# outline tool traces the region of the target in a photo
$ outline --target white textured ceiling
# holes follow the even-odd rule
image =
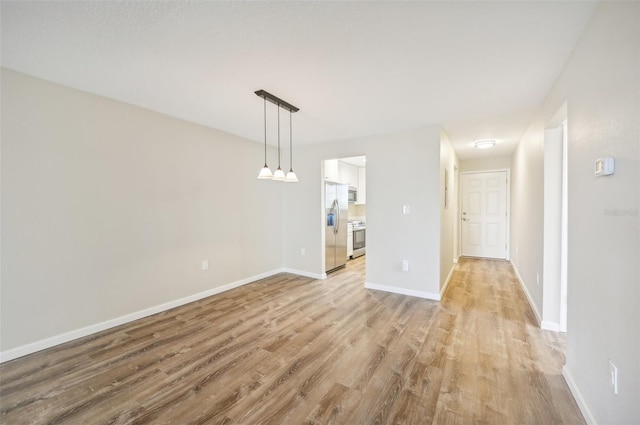
[[[262,101],[253,92],[262,88],[301,108],[294,116],[294,144],[328,142],[395,132],[435,124],[443,126],[461,158],[510,154],[569,57],[594,8],[594,2],[571,1],[445,2],[211,2],[200,1],[36,2],[1,1],[1,62],[3,67],[219,129],[258,141],[263,141]],[[474,139],[495,138],[499,145],[491,151],[478,151],[470,148]]]

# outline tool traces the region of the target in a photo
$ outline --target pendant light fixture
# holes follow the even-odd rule
[[[265,163],[258,176],[258,179],[272,179],[273,175],[269,167],[268,167],[266,158],[267,156],[267,137],[266,114],[266,98],[264,98],[264,147],[265,153],[264,155],[265,159]]]
[[[270,179],[278,181],[297,182],[298,178],[293,171],[292,166],[292,121],[291,114],[299,110],[300,109],[263,90],[259,90],[254,93],[264,99],[265,140],[265,163],[258,177],[260,179]],[[278,113],[277,115],[278,123],[277,127],[278,131],[278,167],[273,174],[267,165],[266,156],[267,152],[266,111],[266,102],[267,100],[278,106]],[[286,176],[281,167],[280,129],[280,108],[287,109],[290,113],[290,169]]]
[[[290,156],[290,169],[286,176],[285,181],[286,182],[298,182],[298,179],[295,173],[292,168],[292,113],[290,109],[290,133],[289,131],[290,139],[290,150],[289,148]]]

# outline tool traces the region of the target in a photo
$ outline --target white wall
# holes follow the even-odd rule
[[[470,159],[460,161],[460,172],[488,171],[491,170],[506,170],[511,168],[511,164],[512,158],[507,156],[503,156],[499,157],[494,157]]]
[[[440,156],[440,210],[441,214],[440,237],[440,292],[442,293],[449,277],[457,260],[454,256],[454,241],[457,234],[454,228],[458,224],[457,219],[456,208],[458,200],[458,193],[457,186],[454,181],[454,169],[459,166],[457,156],[445,132],[441,131]],[[447,178],[448,193],[445,195],[445,170]],[[445,209],[445,196],[448,198],[448,203]]]
[[[640,417],[640,272],[640,99],[640,2],[602,2],[598,7],[563,72],[546,99],[514,154],[512,172],[512,259],[539,310],[543,310],[541,286],[535,284],[535,273],[543,266],[543,145],[545,128],[552,122],[554,114],[567,102],[568,132],[568,325],[565,376],[589,422],[603,424],[637,424]],[[604,156],[614,156],[616,161],[616,175],[598,178],[593,175],[593,160]],[[619,395],[614,395],[609,384],[609,358],[619,368]]]
[[[2,244],[1,351],[3,361],[152,312],[159,308],[285,269],[312,276],[322,276],[324,266],[320,163],[324,159],[367,154],[368,284],[382,289],[439,299],[440,284],[440,129],[436,126],[401,133],[294,149],[294,167],[301,181],[298,185],[256,180],[262,161],[262,145],[198,125],[2,69]],[[412,262],[410,273],[400,272],[403,258]],[[411,205],[411,215],[402,215],[402,204]],[[201,271],[201,260],[209,259],[209,270]]]
[[[517,273],[524,284],[529,297],[539,321],[541,320],[542,302],[542,288],[538,278],[543,272],[544,196],[544,122],[538,117],[527,131],[513,155],[511,177],[511,198],[510,250],[511,260]]]
[[[0,348],[3,352],[226,285],[276,270],[282,267],[282,237],[280,231],[282,185],[255,179],[263,160],[263,145],[133,106],[78,91],[3,69],[1,74],[2,98],[2,179],[1,340]],[[209,259],[209,270],[201,271],[201,260]]]
[[[433,298],[439,298],[440,265],[439,261],[440,239],[440,128],[435,126],[405,132],[340,142],[294,148],[294,163],[301,181],[295,185],[289,185],[284,188],[283,228],[284,262],[286,268],[320,274],[324,272],[323,243],[322,238],[324,234],[321,195],[323,182],[321,178],[322,160],[363,155],[367,156],[367,251],[366,280],[368,286]],[[411,261],[411,272],[400,271],[403,258]],[[410,215],[402,215],[402,204],[411,205]],[[301,248],[305,248],[307,255],[301,255]]]

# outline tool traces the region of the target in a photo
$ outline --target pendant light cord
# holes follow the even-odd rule
[[[278,103],[278,115],[277,113],[278,121],[278,169],[280,169],[281,168],[280,163],[280,121],[279,117],[280,113],[279,114],[280,109],[280,105]]]
[[[292,165],[292,114],[291,110],[289,110],[290,114],[290,170],[293,170]]]
[[[267,165],[267,138],[266,109],[266,97],[264,97],[264,137],[265,143],[264,147],[265,163],[265,168]]]

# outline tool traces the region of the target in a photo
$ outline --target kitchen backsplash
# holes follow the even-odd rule
[[[348,220],[352,221],[355,220],[362,220],[362,221],[366,220],[366,205],[361,205],[349,204],[348,209]]]

